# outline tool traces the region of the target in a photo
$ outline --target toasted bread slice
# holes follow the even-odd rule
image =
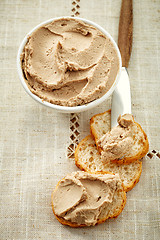
[[[118,173],[122,181],[126,192],[131,190],[136,184],[139,180],[142,170],[142,162],[138,160],[133,163],[127,164],[108,163],[104,165],[104,164],[101,159],[101,157],[96,147],[95,141],[91,135],[89,135],[82,140],[77,147],[75,153],[75,162],[76,166],[82,170],[95,173],[96,172],[106,173],[107,172]]]
[[[133,146],[130,153],[125,155],[123,158],[119,159],[112,160],[112,162],[115,162],[119,164],[127,164],[138,160],[145,156],[147,154],[149,147],[148,139],[147,136],[140,125],[139,124],[135,122],[133,136],[135,144]],[[98,140],[105,134],[109,131],[110,131],[111,111],[111,110],[106,111],[106,112],[99,114],[93,116],[90,121],[90,125],[91,133],[95,140],[99,152],[103,151],[102,150],[98,145]]]
[[[103,208],[103,212],[102,210],[97,220],[96,225],[105,222],[107,219],[112,218],[116,218],[122,211],[123,210],[126,203],[126,194],[124,190],[123,184],[119,177],[119,180],[116,186],[116,188],[115,192],[113,196],[113,200],[109,205],[109,209],[107,209]],[[53,193],[58,187],[58,186],[60,183],[64,178],[60,181],[59,181],[55,189],[52,194],[51,201],[52,205],[52,209],[54,214],[59,222],[64,225],[67,225],[74,228],[79,227],[85,227],[88,225],[82,224],[77,224],[77,223],[66,220],[62,217],[60,217],[55,214],[54,205]],[[97,174],[101,174],[99,173],[94,173]],[[110,174],[112,174],[111,172]]]

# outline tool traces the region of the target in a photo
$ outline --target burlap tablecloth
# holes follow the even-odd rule
[[[9,1],[1,0],[0,5],[0,26],[1,30],[0,41],[1,62],[0,67],[1,78],[0,83],[1,110],[0,117],[0,128],[1,134],[0,141],[1,175],[0,188],[0,207],[1,211],[0,240],[11,239],[63,239],[67,240],[116,239],[134,240],[141,239],[147,240],[154,239],[160,239],[160,140],[160,83],[159,79],[160,35],[159,25],[160,21],[160,0],[140,0],[134,1],[134,22],[133,49],[129,67],[132,97],[132,111],[137,121],[142,125],[148,136],[150,144],[150,151],[148,155],[143,161],[143,171],[139,182],[133,190],[127,194],[127,202],[124,210],[120,216],[116,219],[107,220],[104,224],[90,228],[74,229],[61,225],[54,217],[51,207],[51,193],[58,181],[68,173],[77,169],[71,156],[76,143],[89,133],[89,120],[92,115],[109,109],[111,105],[111,98],[92,110],[76,115],[62,114],[40,105],[31,99],[24,91],[19,81],[16,66],[16,58],[18,47],[26,33],[39,23],[50,18],[67,15],[80,16],[95,21],[111,33],[117,42],[119,17],[121,0],[101,0],[50,0],[46,1],[36,0],[21,0]]]

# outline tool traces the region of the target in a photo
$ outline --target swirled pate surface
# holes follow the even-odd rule
[[[49,24],[40,27],[36,30],[28,37],[28,41],[25,46],[21,57],[22,61],[22,66],[27,85],[31,92],[44,100],[54,104],[66,106],[76,106],[88,103],[102,96],[110,89],[114,82],[119,69],[119,59],[115,48],[111,40],[96,28],[83,22],[82,21],[70,18],[60,18],[62,19],[55,20]]]

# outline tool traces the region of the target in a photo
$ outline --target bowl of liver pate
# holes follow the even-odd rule
[[[17,58],[17,65],[19,77],[24,88],[29,95],[34,99],[45,106],[50,107],[59,111],[68,113],[75,112],[81,112],[92,108],[98,105],[108,98],[112,93],[117,85],[122,65],[120,52],[115,42],[108,32],[94,22],[84,19],[76,17],[61,17],[48,20],[42,23],[29,32],[22,42],[19,48]]]

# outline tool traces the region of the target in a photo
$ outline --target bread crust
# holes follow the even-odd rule
[[[55,189],[52,193],[51,198],[52,210],[56,218],[61,224],[75,228],[88,227],[90,227],[84,224],[79,224],[69,221],[66,220],[62,217],[60,217],[55,214],[53,200],[53,194],[56,189],[60,183],[62,181],[60,180],[57,185]],[[114,213],[113,215],[108,217],[107,215],[106,218],[101,219],[97,221],[98,222],[94,225],[96,225],[100,224],[104,222],[108,219],[111,218],[115,218],[119,216],[119,215],[122,211],[123,210],[126,203],[126,193],[124,189],[123,182],[122,185],[122,189],[120,189],[118,190],[123,192],[123,196],[122,200],[123,199],[120,208],[119,206],[119,211]],[[101,172],[95,172],[97,173],[93,173],[95,174],[99,174]],[[108,173],[108,174],[112,174],[114,175],[113,173],[109,172]]]

